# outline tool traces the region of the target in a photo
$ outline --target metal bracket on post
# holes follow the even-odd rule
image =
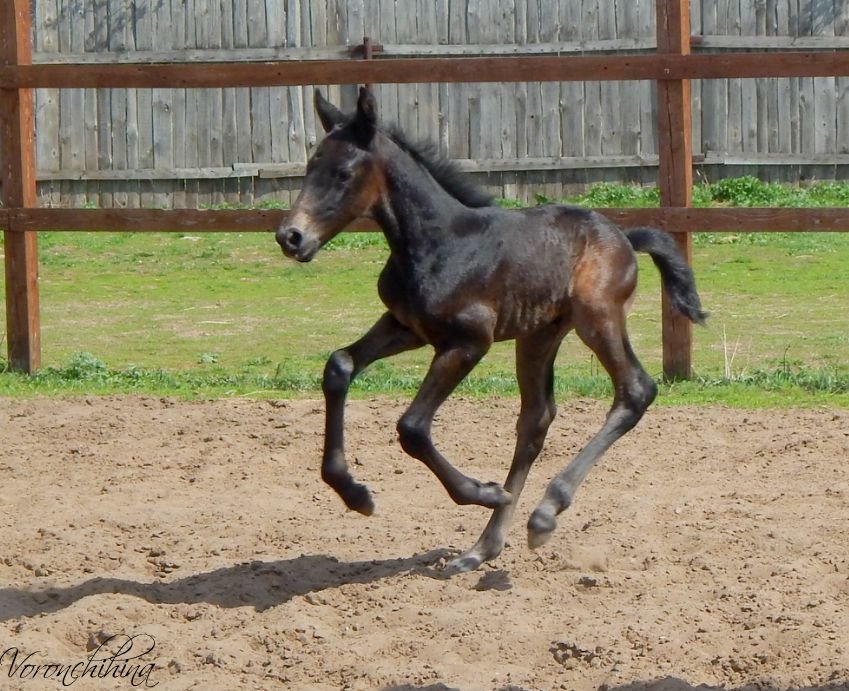
[[[364,35],[363,39],[363,43],[352,47],[350,50],[350,54],[352,58],[359,58],[367,60],[373,59],[375,53],[383,52],[383,48],[382,44],[374,43],[370,37]],[[365,84],[366,88],[373,90],[373,84],[369,83]]]

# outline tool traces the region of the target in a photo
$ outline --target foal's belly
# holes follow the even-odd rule
[[[569,306],[558,300],[554,300],[544,303],[528,303],[508,300],[498,313],[494,334],[494,340],[501,341],[519,338],[537,332],[554,324],[565,324],[568,320]]]
[[[534,333],[555,323],[568,323],[569,317],[568,278],[561,265],[555,271],[546,271],[542,262],[529,271],[496,271],[482,279],[479,274],[466,280],[456,280],[457,272],[450,272],[441,280],[426,281],[434,290],[420,291],[421,284],[404,275],[391,261],[382,271],[378,284],[378,293],[383,303],[398,321],[425,341],[435,345],[444,339],[458,336],[464,329],[479,335],[487,332],[494,341],[510,340]]]

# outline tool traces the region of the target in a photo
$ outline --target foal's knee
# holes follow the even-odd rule
[[[349,353],[344,350],[337,350],[331,355],[326,364],[324,371],[322,383],[322,388],[325,395],[334,394],[343,394],[347,392],[354,373],[354,363]]]
[[[634,400],[636,408],[641,411],[639,415],[642,415],[655,399],[658,392],[658,388],[656,382],[645,372],[641,372],[638,383],[634,388]]]
[[[397,424],[397,429],[399,442],[405,453],[415,458],[421,458],[427,451],[431,443],[430,436],[427,429],[423,428],[420,424],[405,417],[402,417]]]
[[[626,413],[622,420],[624,431],[630,430],[637,424],[656,397],[658,389],[654,380],[646,373],[641,371],[624,389],[618,397],[617,403]]]

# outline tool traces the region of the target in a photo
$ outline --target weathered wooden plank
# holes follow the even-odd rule
[[[109,131],[107,140],[101,135],[100,142],[101,149],[108,149],[109,153],[107,160],[101,154],[101,166],[108,160],[108,167],[128,169],[127,136],[127,89],[119,88],[111,88],[108,96],[109,114],[106,124]],[[108,30],[106,51],[120,52],[128,48],[122,27],[126,19],[125,12],[127,8],[123,0],[107,0],[107,16],[114,30]],[[129,199],[125,189],[113,189],[111,196],[111,204],[120,207],[126,207]],[[66,93],[77,93],[74,89]]]
[[[741,150],[748,152],[757,151],[759,142],[758,134],[759,130],[757,82],[753,80],[737,80],[735,88],[740,88],[740,122]],[[740,30],[742,35],[751,36],[757,35],[757,12],[755,3],[743,2],[740,6]]]
[[[169,88],[157,88],[150,91],[152,149],[151,154],[153,160],[151,168],[174,168],[173,131],[173,90]],[[150,47],[158,50],[172,45],[173,22],[170,2],[151,3],[148,10],[150,18],[152,39]],[[171,207],[173,197],[165,191],[171,188],[159,182],[153,182],[150,186],[151,193],[150,206],[161,208]]]
[[[646,85],[639,82],[622,81],[619,85],[619,102],[613,106],[618,107],[620,138],[620,149],[618,153],[625,154],[638,154],[640,150],[640,107],[641,91],[645,89]],[[616,15],[616,30],[622,35],[637,37],[639,29],[639,12],[640,2],[620,2],[615,3]]]
[[[622,121],[620,109],[622,98],[621,86],[619,81],[605,81],[600,84],[600,108],[602,115],[601,152],[608,155],[622,153]],[[614,38],[616,30],[616,17],[614,3],[608,2],[598,2],[598,38],[602,40]]]
[[[414,137],[418,127],[418,84],[411,85],[405,84],[397,86],[398,107],[397,122],[405,132],[409,133]],[[416,17],[414,12],[406,11],[399,7],[395,8],[395,35],[397,40],[406,43],[413,43],[417,38]],[[470,13],[475,11],[475,7],[472,3],[469,8]],[[472,0],[473,4],[479,0]],[[377,62],[375,59],[368,62]],[[373,80],[360,80],[364,82]]]
[[[836,114],[836,129],[837,151],[841,153],[849,152],[849,79],[842,77],[837,79]],[[849,40],[849,4],[842,2],[838,3],[836,0],[835,38],[839,38]]]
[[[227,62],[254,62],[346,59],[349,52],[347,45],[293,48],[279,47],[216,50],[191,48],[181,50],[129,51],[112,56],[101,54],[65,52],[58,55],[39,51],[34,54],[33,62],[54,64],[77,63],[110,63]],[[382,56],[396,58],[409,57],[448,57],[586,54],[596,52],[630,54],[639,51],[651,51],[657,47],[654,37],[620,37],[615,39],[554,42],[541,42],[527,45],[515,44],[477,44],[469,45],[448,42],[432,45],[409,43],[404,44],[380,40]],[[849,36],[770,36],[722,35],[706,33],[696,37],[695,51],[714,50],[744,51],[751,50],[800,51],[846,50],[849,46]],[[637,9],[643,14],[642,4],[645,0],[638,3],[616,6],[627,12]],[[707,22],[712,15],[703,15],[704,31],[709,31]],[[371,32],[378,36],[385,36],[385,30]],[[728,0],[714,0],[717,6]],[[778,12],[787,5],[778,4]]]
[[[97,90],[87,88],[84,95],[84,123],[85,131],[84,148],[85,170],[96,169],[98,164],[98,131],[99,127],[98,114],[98,100],[99,96]],[[86,0],[84,12],[84,33],[83,40],[84,50],[89,51],[97,50],[97,32],[94,1]],[[85,185],[85,204],[99,205],[101,202],[98,187],[91,185]],[[143,11],[142,28],[138,34],[150,35],[148,18],[150,14]],[[140,116],[150,117],[151,112],[149,102],[140,106]],[[143,92],[149,96],[149,91]]]
[[[428,141],[439,142],[439,122],[440,106],[438,84],[424,83],[416,86],[416,104],[417,124],[415,132],[418,138]],[[416,0],[416,18],[418,30],[418,40],[423,44],[438,44],[436,4],[433,0]]]
[[[498,120],[500,151],[500,158],[514,158],[516,154],[516,133],[519,128],[517,121],[517,100],[515,96],[515,89],[519,86],[514,84],[511,90],[500,89],[498,94],[499,104]],[[526,19],[517,23],[505,21],[506,17],[517,17],[517,3],[521,11],[526,9],[526,0],[522,0],[518,3],[514,0],[504,0],[497,9],[499,14],[497,21],[499,28],[497,40],[504,44],[515,44],[526,36]],[[502,174],[497,195],[507,198],[518,198],[518,176],[511,173]]]
[[[221,123],[220,127],[221,145],[221,159],[224,166],[229,166],[238,161],[237,97],[237,89],[233,88],[221,89]],[[216,53],[234,49],[235,43],[235,2],[221,2],[221,47],[216,49]],[[224,202],[232,204],[241,202],[238,183],[232,184],[227,181],[222,185]]]
[[[286,161],[291,160],[290,143],[288,128],[289,114],[288,91],[286,87],[269,88],[269,134],[271,161]],[[278,0],[266,0],[266,11],[268,26],[268,45],[275,47],[287,45],[287,25],[285,11],[285,5],[281,5]],[[289,202],[288,194],[282,201]]]
[[[268,178],[295,178],[304,176],[305,162],[273,163],[256,162],[252,163],[235,163],[229,166],[194,168],[171,168],[96,170],[88,172],[65,170],[41,172],[36,176],[39,182],[71,180],[83,181],[132,180],[146,181],[188,179],[231,179],[257,177]],[[658,165],[658,156],[653,154],[597,156],[526,157],[502,157],[491,159],[451,159],[462,171],[473,173],[511,173],[535,171],[576,171],[598,169],[652,168]],[[713,152],[700,156],[699,165],[747,167],[849,166],[849,152],[844,144],[842,152],[809,154],[795,153],[735,153]]]
[[[804,77],[799,80],[799,143],[801,152],[812,153],[817,151],[817,137],[816,100],[815,79],[811,77]],[[812,33],[813,29],[813,4],[800,2],[797,18],[799,32]]]
[[[327,0],[326,42],[328,45],[347,46],[347,13],[344,0]],[[328,96],[332,102],[339,104],[346,112],[354,109],[357,98],[357,84],[371,81],[367,79],[361,80],[346,80],[330,86],[328,90]]]
[[[759,50],[841,50],[849,48],[849,36],[790,36],[786,35],[760,36],[715,35],[702,38],[698,44],[698,49]],[[766,18],[779,17],[786,14],[787,6],[787,0],[783,0],[776,5],[774,16],[768,9]],[[778,22],[774,22],[773,26],[779,26]]]
[[[549,156],[558,156],[562,150],[561,133],[561,109],[560,105],[561,89],[561,81],[542,81],[538,86],[540,94],[540,118],[539,127],[542,140],[542,154]],[[536,40],[543,43],[550,43],[559,40],[561,19],[558,15],[560,3],[553,3],[549,0],[540,0],[536,15],[539,26],[536,36]],[[550,198],[555,198],[560,195],[561,187],[560,182],[552,177],[537,191]],[[555,13],[555,17],[550,17],[551,12]],[[529,8],[534,0],[529,0]],[[505,99],[510,96],[504,94]]]
[[[546,152],[542,123],[543,113],[542,94],[539,83],[530,81],[523,84],[522,95],[524,99],[520,105],[524,113],[524,122],[519,121],[517,127],[524,130],[525,139],[522,157],[543,157]],[[539,0],[527,0],[524,6],[526,15],[525,26],[525,40],[527,45],[533,45],[541,40],[540,33],[540,13]],[[526,193],[526,197],[532,196],[537,190],[533,180],[528,179],[528,189]],[[473,158],[472,151],[469,158]]]
[[[791,108],[790,79],[775,79],[769,81],[769,87],[767,120],[769,124],[770,132],[768,146],[768,151],[773,152],[788,153],[792,150],[790,130],[791,117],[790,112]],[[772,18],[767,28],[768,32],[788,37],[789,31],[789,9],[787,0],[770,0],[767,9],[769,17]]]
[[[308,156],[306,135],[306,124],[304,114],[306,108],[312,109],[311,102],[304,99],[304,90],[297,87],[289,87],[287,91],[287,122],[284,128],[289,141],[289,162],[305,162]],[[286,43],[289,47],[302,45],[304,41],[302,32],[305,27],[301,14],[301,7],[299,2],[289,2],[287,6]],[[289,193],[289,198],[282,201],[290,203],[295,200]]]
[[[383,45],[393,44],[397,41],[396,24],[396,5],[395,0],[379,0],[379,14],[377,27],[370,37]],[[396,84],[383,84],[375,90],[381,111],[380,111],[387,122],[399,122],[399,90]],[[452,7],[456,7],[458,3],[452,3]]]
[[[252,155],[250,121],[250,106],[251,90],[246,88],[237,88],[231,93],[235,104],[233,107],[235,120],[232,125],[235,130],[235,137],[228,143],[235,147],[234,161],[252,161]],[[248,48],[248,13],[247,0],[233,0],[233,42],[231,50],[241,54],[252,54],[255,48]],[[245,197],[239,200],[246,203],[253,203],[253,186],[245,188]],[[232,135],[232,130],[224,129]]]
[[[701,143],[704,151],[724,151],[726,138],[725,129],[727,122],[727,114],[725,104],[727,86],[724,80],[702,80],[697,88],[701,92],[702,106],[697,112],[701,114]],[[725,27],[720,28],[720,23],[725,21],[719,15],[718,2],[702,2],[701,7],[701,17],[702,29],[699,39],[700,45],[717,34],[723,32]]]
[[[815,138],[814,144],[816,153],[834,152],[837,147],[836,133],[837,119],[837,86],[835,77],[821,77],[813,79],[814,101]],[[819,18],[812,17],[812,31],[820,35],[834,36],[835,30],[835,7],[833,3],[827,3]],[[818,167],[810,171],[814,179],[832,179],[835,175],[835,171],[829,167]],[[816,11],[812,3],[812,13]]]
[[[60,91],[59,102],[60,121],[59,128],[59,146],[61,167],[82,170],[86,166],[85,153],[86,130],[85,107],[85,91],[80,89]],[[70,11],[71,8],[65,5],[59,17],[59,28],[60,50],[82,50],[84,46],[84,28],[76,20],[76,14]],[[63,202],[75,206],[83,206],[86,201],[84,188],[76,185],[65,186]]]
[[[468,85],[448,83],[445,88],[447,99],[443,107],[445,111],[445,128],[440,138],[445,142],[445,151],[449,157],[458,158],[468,158],[470,150],[470,112],[468,94]],[[448,8],[449,18],[448,36],[450,44],[459,43],[466,40],[467,22],[464,3],[458,2],[452,0]]]
[[[250,88],[242,113],[244,120],[240,119],[240,127],[246,135],[245,148],[249,147],[247,158],[241,158],[242,161],[265,161],[272,160],[271,120],[271,96],[268,88]],[[269,28],[267,22],[265,0],[245,0],[246,39],[246,47],[265,49],[269,47]],[[254,203],[267,196],[267,187],[258,181],[254,186]],[[260,87],[273,85],[255,85]]]
[[[604,115],[602,101],[601,85],[599,81],[594,80],[584,83],[585,105],[585,121],[584,142],[585,154],[591,156],[602,155],[603,119]],[[583,29],[582,36],[589,40],[598,39],[598,0],[583,0],[582,5],[583,16],[582,25]]]
[[[473,158],[494,158],[501,154],[500,134],[501,130],[501,117],[500,88],[491,84],[480,84],[475,86],[478,112],[473,118],[474,133],[471,144]],[[497,26],[493,19],[494,4],[485,0],[472,0],[467,4],[468,20],[468,38],[471,43],[491,43],[497,41]]]
[[[222,89],[211,89],[206,92],[209,128],[204,137],[208,142],[208,157],[205,166],[222,166],[224,162],[224,95]],[[223,45],[223,35],[222,31],[224,15],[222,11],[222,4],[220,0],[210,0],[208,7],[208,21],[210,25],[210,30],[208,36],[208,47],[213,50],[221,50]],[[220,204],[224,202],[224,189],[222,185],[215,185],[211,192],[211,203]]]
[[[657,91],[655,82],[642,87],[640,94],[640,121],[641,131],[640,154],[657,154]],[[651,35],[656,42],[656,27],[655,4],[652,0],[641,0],[638,18],[641,36]]]
[[[59,107],[60,90],[56,89],[43,89],[35,91],[35,114],[38,136],[36,140],[37,152],[37,169],[45,171],[58,171],[61,167],[59,140],[60,112]],[[56,0],[43,0],[35,3],[36,17],[36,25],[34,50],[49,56],[59,55],[58,12]],[[41,190],[42,203],[46,205],[55,205],[60,203],[61,197],[58,186]]]
[[[580,157],[585,155],[585,87],[582,82],[560,82],[560,98],[561,102],[560,125],[561,155],[569,157]],[[582,13],[580,4],[570,0],[561,0],[559,9],[561,22],[560,39],[565,42],[579,41],[581,39]]]
[[[512,148],[515,156],[522,158],[527,156],[528,148],[528,84],[522,82],[513,84],[511,96],[513,116]],[[514,47],[528,47],[528,0],[515,0],[514,7]],[[498,193],[506,198],[510,198],[524,201],[530,197],[528,190],[528,175],[515,174],[509,175],[502,190]],[[502,120],[506,117],[502,112]]]

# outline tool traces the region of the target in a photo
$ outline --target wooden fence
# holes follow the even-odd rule
[[[60,209],[36,208],[35,123],[32,100],[33,89],[216,89],[368,83],[383,84],[435,84],[520,82],[525,83],[648,80],[656,82],[658,115],[656,124],[662,209],[616,210],[607,214],[623,225],[650,224],[672,231],[685,256],[691,256],[690,232],[697,230],[816,230],[849,231],[849,209],[690,209],[692,173],[691,79],[849,78],[847,52],[779,52],[755,55],[736,52],[717,55],[691,55],[688,0],[657,0],[657,52],[611,56],[548,55],[412,59],[283,61],[142,65],[129,63],[46,65],[31,65],[30,0],[8,0],[0,5],[0,227],[4,227],[8,349],[11,368],[33,372],[39,365],[37,230],[135,231],[272,230],[285,218],[285,211],[222,211],[138,209]],[[664,299],[662,308],[664,373],[669,377],[689,377],[691,370],[691,334],[689,321],[674,312]]]
[[[34,62],[85,63],[347,59],[367,35],[376,43],[375,58],[415,56],[606,54],[656,50],[655,0],[177,0],[34,0]],[[37,174],[40,205],[179,208],[225,203],[289,202],[297,190],[303,166],[317,135],[308,87],[219,88],[215,89],[43,89],[36,91]],[[657,101],[654,83],[647,81],[586,81],[384,84],[377,88],[382,115],[398,122],[413,138],[431,139],[497,195],[527,200],[537,192],[555,196],[597,180],[654,181],[659,158],[655,127]],[[693,82],[693,146],[702,174],[711,179],[721,175],[752,173],[766,179],[836,178],[849,173],[849,80],[831,76],[744,80],[733,78]],[[849,49],[849,4],[844,0],[692,0],[689,29],[695,52],[759,49]],[[332,86],[332,99],[350,98],[351,88]]]

